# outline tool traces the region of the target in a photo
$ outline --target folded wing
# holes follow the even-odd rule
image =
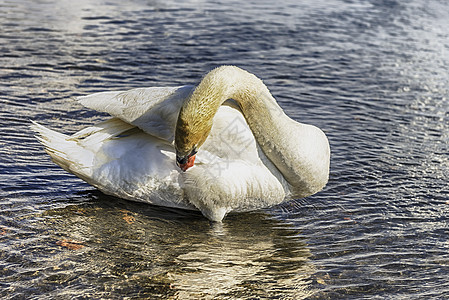
[[[190,95],[195,86],[181,86],[179,87],[162,87],[138,88],[126,91],[110,92],[104,92],[78,97],[77,100],[84,106],[88,108],[107,113],[137,127],[150,134],[171,143],[174,139],[174,133],[179,111],[183,103]]]

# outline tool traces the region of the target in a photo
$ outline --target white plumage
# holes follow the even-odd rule
[[[271,206],[298,195],[277,168],[261,149],[239,108],[234,102],[227,102],[219,108],[213,120],[212,130],[196,156],[195,166],[183,173],[176,165],[176,155],[173,143],[175,127],[179,111],[194,89],[191,85],[171,88],[141,88],[128,91],[99,93],[79,98],[80,103],[89,108],[111,114],[113,118],[82,130],[70,136],[59,133],[34,122],[32,128],[39,134],[38,138],[55,163],[107,194],[135,201],[170,207],[199,210],[210,220],[221,221],[229,211],[246,211]],[[324,156],[329,154],[327,139],[323,141],[321,131],[317,136],[317,146],[324,147]]]

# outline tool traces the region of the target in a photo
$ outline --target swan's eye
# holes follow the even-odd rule
[[[180,165],[184,165],[186,164],[188,160],[188,156],[181,157],[177,156],[176,159],[178,166]]]

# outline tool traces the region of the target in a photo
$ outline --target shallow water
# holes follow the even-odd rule
[[[449,112],[449,5],[444,1],[347,0],[283,1],[188,1],[178,4],[174,1],[48,1],[0,0],[0,230],[0,298],[10,299],[51,297],[61,299],[85,298],[242,299],[439,299],[449,296],[448,214],[449,210]],[[163,208],[116,199],[102,194],[50,162],[28,127],[30,119],[70,134],[106,116],[80,107],[71,97],[98,91],[197,83],[208,70],[221,64],[235,64],[261,77],[287,113],[296,120],[317,125],[325,131],[330,139],[332,155],[330,180],[325,190],[309,198],[292,201],[270,209],[228,216],[222,225],[211,224],[198,213]]]

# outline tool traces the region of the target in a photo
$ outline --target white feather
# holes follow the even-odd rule
[[[272,172],[279,173],[272,165],[271,170],[260,159],[260,151],[240,111],[224,105],[218,111],[214,125],[207,141],[197,155],[196,164],[187,172],[182,172],[176,165],[174,147],[166,141],[150,135],[136,127],[115,118],[84,129],[70,136],[59,133],[34,122],[32,128],[39,134],[38,138],[44,146],[54,162],[67,171],[74,174],[107,194],[131,200],[170,207],[199,210],[211,220],[219,221],[230,211],[247,211],[277,204],[283,201],[286,195],[287,183],[283,180],[278,180]],[[234,134],[234,140],[227,140],[230,134]],[[231,146],[236,142],[243,147]]]
[[[98,111],[107,113],[139,128],[152,135],[170,142],[174,140],[174,132],[178,114],[181,107],[185,100],[193,90],[194,86],[183,86],[179,87],[163,87],[141,88],[133,89],[128,91],[110,92],[102,92],[76,98],[83,106]]]
[[[267,104],[268,110],[263,111],[264,105],[257,109],[247,103],[247,109],[253,109],[244,119],[239,107],[232,101],[221,106],[213,118],[212,129],[197,155],[195,165],[186,172],[182,172],[176,165],[176,156],[173,143],[175,127],[181,106],[189,99],[194,87],[189,86],[166,88],[144,88],[127,91],[99,93],[79,98],[80,103],[89,108],[111,114],[114,118],[84,129],[70,136],[59,133],[34,122],[32,128],[39,134],[38,138],[54,162],[107,194],[131,200],[171,207],[199,210],[212,221],[221,221],[229,211],[247,211],[274,205],[292,197],[309,195],[321,189],[327,182],[329,167],[329,146],[326,136],[318,128],[293,121],[282,112],[261,81],[234,67],[222,67],[213,73],[212,78],[220,82],[229,78],[227,87],[231,90],[242,87],[242,97]],[[255,90],[259,87],[262,92],[252,95],[250,89],[245,89],[245,84]],[[256,126],[251,130],[247,122]],[[264,126],[264,119],[268,121],[269,126]]]

